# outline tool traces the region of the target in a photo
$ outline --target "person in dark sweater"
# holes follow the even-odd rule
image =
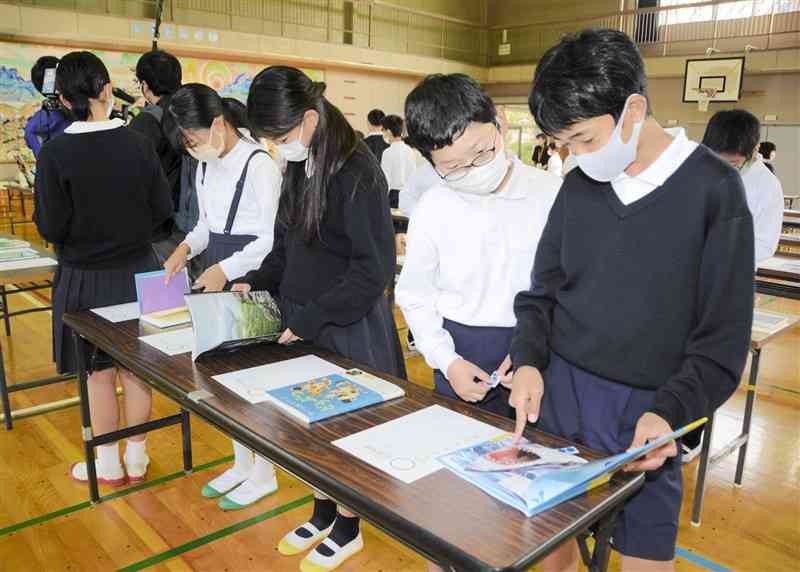
[[[196,197],[186,196],[187,192],[195,192],[193,181],[197,164],[180,146],[180,135],[174,117],[167,112],[172,95],[182,86],[182,68],[178,59],[168,52],[156,49],[142,55],[136,65],[136,78],[147,106],[130,122],[130,128],[143,134],[152,142],[170,186],[174,215],[156,234],[153,247],[157,258],[162,265],[197,222]],[[196,257],[189,266],[190,276],[195,280],[202,271],[203,257]]]
[[[121,119],[108,120],[113,105],[112,89],[107,68],[90,52],[73,52],[63,57],[57,70],[56,83],[62,102],[76,118],[63,135],[43,145],[37,164],[34,219],[41,237],[55,245],[59,261],[53,289],[53,334],[55,359],[59,373],[75,372],[77,362],[70,330],[63,323],[64,313],[136,301],[134,274],[159,269],[151,245],[153,231],[172,214],[168,185],[153,147],[145,137],[125,128]],[[125,391],[125,417],[129,425],[141,424],[149,419],[151,407],[150,388],[129,372],[116,366],[108,354],[88,346],[84,358],[89,370],[89,398],[92,404],[92,430],[97,435],[116,430],[120,419],[114,381],[118,373]],[[149,460],[145,452],[145,435],[129,438],[124,458],[125,469],[120,465],[118,443],[97,447],[97,473],[100,483],[118,485],[145,479]],[[87,464],[79,463],[72,467],[70,476],[79,481],[87,481]]]
[[[364,139],[364,142],[380,164],[385,150],[389,147],[389,143],[386,142],[383,135],[383,125],[386,115],[381,109],[374,109],[369,112],[367,117],[370,131]]]
[[[394,276],[396,255],[392,221],[389,210],[387,183],[375,158],[357,137],[341,112],[324,97],[325,84],[314,82],[299,69],[275,65],[260,72],[252,81],[247,104],[251,126],[256,134],[276,143],[288,166],[282,183],[273,248],[259,269],[248,273],[233,290],[267,290],[279,297],[286,328],[278,342],[285,344],[303,338],[371,368],[405,378],[405,367],[394,320],[385,292]],[[278,548],[283,555],[299,554],[325,539],[301,564],[301,569],[332,569],[364,547],[357,517],[318,494],[311,519],[284,537]]]
[[[613,454],[666,434],[698,418],[711,415],[736,390],[748,351],[753,308],[753,226],[739,173],[706,148],[662,129],[650,114],[643,61],[634,43],[622,31],[588,30],[565,38],[545,54],[536,69],[529,105],[538,126],[574,153],[579,167],[568,173],[550,214],[535,257],[530,290],[521,292],[514,301],[517,326],[510,351],[514,370],[511,403],[516,409],[518,437],[528,422],[537,422],[538,428]],[[629,465],[626,469],[648,471],[643,489],[627,503],[613,535],[615,549],[622,553],[623,571],[672,570],[682,493],[680,462],[674,442]],[[572,541],[548,557],[545,570],[577,570],[577,545]]]

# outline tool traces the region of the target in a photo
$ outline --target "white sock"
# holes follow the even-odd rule
[[[121,466],[119,456],[119,443],[115,443],[108,445],[97,446],[97,469],[103,474],[116,473]]]
[[[243,445],[234,440],[233,442],[234,456],[234,464],[233,469],[243,475],[248,476],[253,468],[253,453]]]
[[[134,464],[141,464],[147,462],[146,447],[146,439],[138,442],[128,439],[126,443],[125,459],[127,463]]]
[[[255,484],[261,484],[271,486],[276,483],[276,472],[273,464],[256,454],[253,469],[247,480]]]

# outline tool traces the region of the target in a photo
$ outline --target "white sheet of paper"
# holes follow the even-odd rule
[[[113,323],[117,323],[140,318],[140,311],[138,302],[132,302],[123,304],[92,309],[92,312],[100,316]]]
[[[776,257],[772,257],[759,263],[759,267],[762,268],[790,272],[796,272],[800,273],[800,260],[787,259]]]
[[[344,371],[341,367],[313,355],[308,355],[283,361],[222,374],[213,377],[213,379],[232,391],[245,400],[254,404],[269,401],[266,391]]]
[[[424,409],[333,442],[333,444],[375,467],[408,484],[433,473],[442,468],[437,458],[454,450],[471,446],[507,432],[438,405],[434,405]]]
[[[191,352],[194,345],[194,334],[192,328],[184,328],[178,330],[143,336],[138,338],[143,342],[170,356]]]
[[[17,270],[45,266],[53,266],[57,265],[57,260],[50,258],[35,258],[33,259],[28,259],[4,262],[0,262],[0,271]]]
[[[791,316],[781,314],[777,314],[756,309],[754,311],[752,329],[756,332],[761,332],[768,335],[781,329],[787,325],[792,320]]]

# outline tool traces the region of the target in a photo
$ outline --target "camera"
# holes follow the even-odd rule
[[[45,99],[42,105],[43,109],[51,112],[61,110],[62,106],[55,86],[56,72],[55,66],[44,70],[42,86],[41,92]]]

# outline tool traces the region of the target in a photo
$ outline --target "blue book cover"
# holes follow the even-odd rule
[[[457,475],[478,487],[488,494],[531,517],[608,482],[614,472],[629,463],[700,426],[706,422],[705,417],[644,446],[599,460],[588,462],[577,455],[575,448],[554,449],[528,442],[513,444],[513,436],[506,434],[485,442],[450,453],[439,458],[440,462]]]
[[[359,370],[349,370],[341,374],[334,374],[270,390],[267,392],[274,403],[289,413],[308,423],[313,423],[380,403],[404,395],[403,389],[395,385]]]

